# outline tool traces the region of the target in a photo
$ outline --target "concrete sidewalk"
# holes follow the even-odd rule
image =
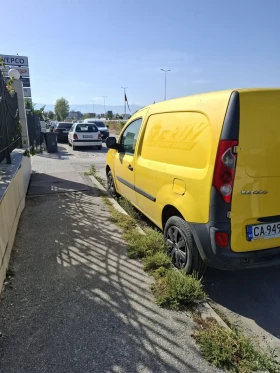
[[[15,274],[3,293],[0,305],[0,330],[2,334],[0,341],[0,371],[7,373],[53,373],[95,372],[99,373],[120,372],[216,372],[202,358],[191,336],[193,325],[192,321],[186,314],[166,311],[156,306],[150,291],[150,279],[143,271],[139,262],[128,259],[125,245],[121,238],[121,230],[108,221],[109,213],[101,198],[102,192],[90,186],[88,179],[73,166],[79,163],[74,157],[60,153],[52,160],[42,161],[43,156],[37,156],[32,160],[35,169],[48,177],[51,185],[45,191],[34,178],[30,187],[33,196],[28,198],[20,223],[14,248],[11,266]],[[61,180],[65,186],[60,190],[52,190],[54,180],[57,185]],[[71,173],[71,186],[68,189],[66,173]],[[55,165],[44,169],[43,162]],[[82,179],[85,191],[80,189]],[[78,182],[75,192],[75,177]]]

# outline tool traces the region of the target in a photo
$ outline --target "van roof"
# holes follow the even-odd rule
[[[224,99],[228,100],[232,92],[236,91],[246,93],[252,92],[251,93],[263,91],[269,92],[274,91],[280,91],[280,88],[235,88],[237,89],[232,89],[220,91],[216,91],[187,96],[182,97],[160,102],[146,106],[146,107],[142,108],[133,114],[133,116],[129,119],[132,119],[139,116],[140,112],[145,110],[150,109],[150,111],[155,113],[158,112],[172,110],[182,110],[182,103],[188,103],[193,102],[191,103],[196,105],[198,108],[203,101],[211,101],[214,99]],[[185,106],[185,107],[187,111],[187,106]]]

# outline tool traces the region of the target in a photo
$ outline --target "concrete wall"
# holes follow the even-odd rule
[[[31,172],[31,159],[23,156],[23,149],[15,149],[12,153],[12,164],[8,165],[4,163],[0,163],[0,293],[2,288],[5,278],[15,237],[20,216],[25,206],[25,198],[29,183]]]

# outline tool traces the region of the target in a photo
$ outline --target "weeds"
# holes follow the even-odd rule
[[[159,269],[160,268],[165,268],[163,269],[170,268],[171,264],[171,260],[169,256],[168,256],[163,252],[156,252],[155,254],[144,257],[143,260],[144,270],[147,271],[154,271]]]
[[[83,173],[87,176],[94,176],[97,181],[103,186],[104,186],[104,184],[103,179],[99,176],[97,175],[97,171],[95,166],[93,163],[90,167],[89,171]]]
[[[118,200],[119,205],[127,212],[128,216],[129,215],[134,219],[138,221],[140,220],[140,212],[137,211],[134,207],[126,198],[122,197],[118,198]]]
[[[228,330],[222,327],[213,319],[202,320],[199,316],[196,320],[198,323],[197,331],[194,337],[199,345],[202,353],[206,360],[216,367],[236,373],[249,373],[255,371],[267,371],[273,373],[280,372],[280,367],[278,363],[274,361],[273,357],[256,349],[250,339],[240,332],[236,330]]]
[[[156,299],[156,303],[163,307],[175,310],[182,310],[187,308],[193,305],[198,301],[202,301],[206,299],[206,295],[203,290],[201,280],[194,275],[187,275],[181,271],[176,271],[171,269],[166,272],[165,276],[157,279],[153,287],[153,291]]]
[[[112,208],[111,213],[112,213],[111,220],[112,221],[114,222],[122,228],[126,230],[130,230],[131,229],[136,228],[136,223],[129,215],[125,215],[116,210]]]
[[[150,228],[147,228],[144,230],[145,234],[141,234],[138,230],[131,230],[124,233],[123,237],[128,243],[128,255],[130,258],[139,259],[156,254],[158,252],[165,252],[165,245],[163,237],[161,233],[157,231]]]

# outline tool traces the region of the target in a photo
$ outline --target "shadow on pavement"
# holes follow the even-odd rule
[[[247,318],[254,320],[259,326],[274,336],[278,338],[280,342],[280,266],[231,272],[221,271],[209,268],[205,276],[205,283],[206,291],[212,300],[232,311]]]
[[[0,324],[3,335],[0,347],[0,364],[6,373],[41,372],[96,372],[100,373],[119,372],[125,373],[136,372],[216,372],[214,368],[209,367],[202,359],[190,335],[191,323],[185,314],[169,312],[156,306],[150,293],[147,275],[143,272],[139,263],[127,258],[126,247],[121,238],[121,231],[109,222],[107,209],[103,204],[97,191],[93,188],[92,193],[84,192],[60,194],[29,198],[21,218],[13,253],[12,265],[15,272],[15,277],[12,283],[13,289],[6,289],[0,308]]]

